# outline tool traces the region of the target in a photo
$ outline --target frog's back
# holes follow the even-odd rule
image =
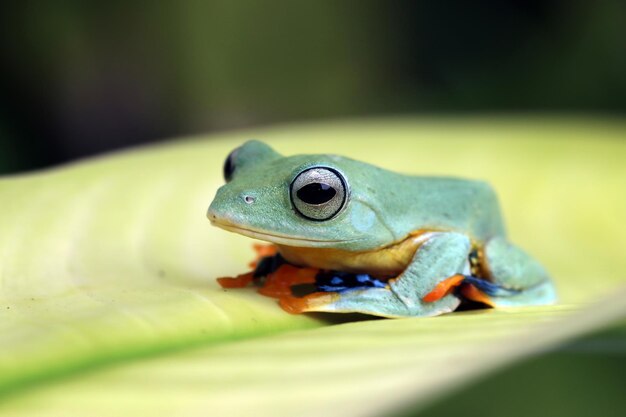
[[[440,177],[418,177],[392,173],[394,182],[400,186],[391,188],[381,188],[386,207],[382,220],[386,223],[396,237],[402,237],[416,230],[447,230],[460,232],[468,235],[478,241],[484,241],[495,236],[503,236],[505,232],[496,195],[490,184],[480,181]]]

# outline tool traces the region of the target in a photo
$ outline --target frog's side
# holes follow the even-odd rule
[[[389,279],[385,288],[360,288],[335,293],[319,292],[294,301],[294,306],[281,304],[289,310],[298,312],[309,311],[358,312],[390,317],[435,315],[454,310],[460,303],[459,294],[450,292],[434,301],[425,301],[436,287],[452,277],[473,275],[494,284],[490,302],[498,306],[534,305],[553,303],[556,297],[553,285],[541,265],[520,249],[507,241],[495,193],[486,183],[461,179],[406,176],[347,158],[333,155],[301,155],[283,157],[261,142],[251,140],[230,154],[225,165],[226,184],[219,189],[206,214],[213,224],[228,230],[276,244],[279,252],[288,263],[303,267],[368,274]],[[475,266],[470,267],[470,254],[475,254]]]

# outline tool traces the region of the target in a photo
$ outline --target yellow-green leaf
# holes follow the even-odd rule
[[[476,375],[625,316],[624,302],[626,229],[622,219],[626,209],[626,124],[610,121],[521,119],[407,119],[334,123],[243,132],[130,151],[35,174],[0,180],[0,393],[6,402],[0,409],[16,415],[38,415],[44,407],[47,415],[263,415],[366,415],[394,409],[411,401],[418,406]],[[211,228],[203,215],[221,179],[221,165],[229,150],[252,136],[265,140],[282,152],[337,152],[403,172],[467,176],[489,180],[499,192],[512,239],[533,254],[555,275],[562,304],[550,307],[457,313],[437,318],[369,321],[322,327],[329,322],[319,316],[289,316],[272,301],[249,290],[222,291],[213,278],[242,272],[251,255],[250,240]],[[81,374],[81,370],[122,362],[124,366]],[[169,355],[128,363],[132,359],[177,350]],[[178,351],[190,346],[204,346],[197,350]]]

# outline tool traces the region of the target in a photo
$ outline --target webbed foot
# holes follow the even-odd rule
[[[315,278],[319,271],[318,269],[308,268],[299,268],[288,264],[284,264],[275,271],[267,275],[264,285],[258,289],[259,293],[266,296],[280,299],[292,295],[291,288],[293,286],[303,284],[311,284],[315,283]]]
[[[279,299],[279,303],[280,307],[287,312],[293,314],[299,314],[307,312],[332,311],[336,310],[328,309],[339,297],[339,293],[323,292],[317,292],[315,293],[309,294],[303,297],[296,297],[289,294],[284,296]]]
[[[254,272],[247,272],[249,273],[242,274],[235,277],[223,277],[217,278],[217,281],[220,286],[225,289],[238,288],[242,288],[246,287],[251,284],[254,278]]]

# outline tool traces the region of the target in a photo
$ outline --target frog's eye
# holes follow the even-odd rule
[[[306,170],[297,175],[291,185],[291,200],[296,211],[304,217],[311,220],[322,221],[331,219],[339,213],[345,205],[347,200],[347,186],[345,181],[341,174],[333,169],[322,167],[314,167]]]
[[[238,152],[239,148],[237,148],[231,152],[226,159],[224,163],[223,170],[223,175],[225,182],[230,182],[232,178],[232,176],[235,170],[235,163],[234,161]]]

